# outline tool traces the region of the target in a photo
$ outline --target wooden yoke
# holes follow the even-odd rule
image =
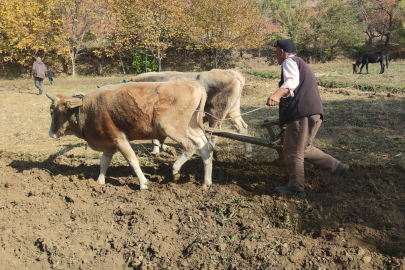
[[[83,105],[83,101],[82,98],[73,98],[68,100],[67,99],[66,104],[68,108],[72,108],[79,107]]]

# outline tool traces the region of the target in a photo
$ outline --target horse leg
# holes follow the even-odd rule
[[[359,74],[360,72],[360,75],[364,66],[364,63],[362,63],[360,70]]]
[[[385,67],[384,69],[384,67],[383,60],[381,60],[381,69],[379,74],[383,74],[384,72]]]

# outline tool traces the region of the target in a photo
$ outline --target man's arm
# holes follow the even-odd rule
[[[288,94],[283,97],[293,97],[294,95],[294,91],[299,84],[299,71],[297,63],[291,58],[287,58],[283,63],[282,65],[283,71],[284,81],[283,85],[280,86],[280,88],[285,88],[289,90],[289,94]]]
[[[299,84],[299,70],[296,62],[292,58],[288,58],[282,63],[284,82],[279,89],[268,98],[266,105],[270,106],[274,106],[279,104],[281,98],[294,97],[294,91]]]
[[[290,93],[289,89],[285,88],[279,88],[276,92],[269,96],[266,105],[269,106],[274,106],[279,104],[281,97],[282,97],[289,94]]]

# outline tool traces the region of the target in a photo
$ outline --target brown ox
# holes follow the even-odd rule
[[[103,87],[97,90],[90,92],[79,98],[60,95],[53,97],[47,95],[52,101],[50,109],[52,120],[49,135],[55,139],[65,135],[75,135],[86,140],[89,146],[94,150],[103,152],[100,162],[100,173],[97,182],[101,184],[105,184],[105,174],[113,155],[119,150],[134,170],[139,180],[140,189],[147,189],[147,181],[140,168],[138,160],[130,144],[131,140],[147,140],[156,139],[163,143],[165,138],[169,137],[183,146],[184,152],[173,166],[173,176],[177,179],[180,168],[194,153],[198,147],[204,163],[204,188],[212,183],[211,177],[212,173],[212,149],[204,135],[202,114],[195,111],[202,110],[206,100],[206,94],[202,86],[194,81],[175,81],[166,83],[131,83],[108,86]]]
[[[227,118],[231,118],[230,121],[234,128],[241,134],[247,134],[248,125],[243,120],[241,116],[240,105],[240,101],[245,81],[244,77],[236,70],[226,70],[214,69],[210,71],[200,72],[161,72],[157,73],[155,72],[145,73],[131,78],[131,82],[166,82],[179,79],[180,80],[197,80],[205,89],[207,93],[207,101],[205,105],[204,111],[208,113],[206,115],[210,127],[214,127],[221,128],[221,122],[217,121]],[[245,156],[252,156],[252,149],[251,144],[245,142]],[[153,142],[154,146],[153,153],[158,153],[160,144],[155,139]],[[212,144],[215,145],[217,140],[217,136],[213,136],[212,140]]]

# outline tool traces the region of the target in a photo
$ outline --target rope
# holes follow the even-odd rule
[[[266,105],[263,106],[255,109],[241,114],[237,116],[229,118],[221,119],[220,119],[213,115],[204,111],[198,110],[190,110],[182,109],[185,111],[189,111],[202,112],[211,116],[218,120],[219,121],[215,123],[215,127],[214,125],[213,130],[217,129],[218,122],[222,122],[222,121],[229,120],[239,117],[243,115],[248,114],[253,112],[264,108],[268,106]],[[208,133],[203,133],[205,134],[197,137],[207,136],[205,135],[208,134],[211,136],[213,135],[213,132],[206,132]],[[213,147],[210,142],[212,149]],[[207,141],[211,142],[209,140]]]
[[[191,111],[202,112],[211,116],[218,120],[220,122],[227,120],[229,120],[239,117],[243,115],[248,114],[253,112],[264,108],[268,106],[266,105],[263,106],[259,108],[257,108],[253,110],[246,112],[234,117],[222,119],[220,119],[213,115],[204,111],[198,110],[188,110],[182,109],[186,111]]]

